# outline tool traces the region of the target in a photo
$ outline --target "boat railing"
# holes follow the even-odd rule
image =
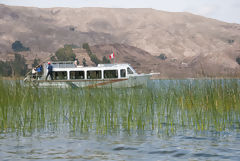
[[[54,68],[73,68],[77,66],[74,65],[74,61],[55,61],[57,62],[52,62],[53,69]]]
[[[34,74],[31,73],[27,74],[28,75],[24,78],[24,82],[30,81],[43,80],[44,79],[43,74],[38,73]]]

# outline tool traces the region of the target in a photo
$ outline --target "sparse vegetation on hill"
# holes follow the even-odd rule
[[[12,61],[8,61],[6,62],[0,61],[0,76],[24,76],[26,73],[28,69],[27,68],[26,61],[24,57],[19,54],[15,54],[15,59]]]
[[[57,60],[56,56],[51,56],[50,59],[52,61],[57,61]]]
[[[88,43],[83,43],[82,48],[86,50],[87,52],[91,52],[90,48]]]
[[[40,59],[36,59],[36,57],[33,62],[32,67],[37,67],[35,66],[39,65],[40,61]]]
[[[88,44],[89,43],[84,43],[82,46],[87,52],[89,56],[90,57],[92,62],[94,62],[96,66],[100,63],[102,62],[97,58],[98,57],[94,54],[93,54]]]
[[[68,47],[69,46],[73,48],[71,49],[80,48],[78,45],[72,44],[65,44],[64,47]]]
[[[238,57],[237,56],[236,61],[240,66],[240,57]]]
[[[31,49],[28,47],[23,46],[21,42],[20,41],[16,41],[12,44],[12,48],[14,52],[28,51]]]
[[[110,64],[112,62],[110,60],[105,57],[107,56],[103,56],[102,61],[103,64]]]
[[[228,41],[229,44],[233,44],[234,42],[234,40],[230,39]]]
[[[13,75],[12,74],[12,70],[11,69],[10,62],[6,62],[0,61],[0,76],[5,76],[5,77]]]
[[[162,53],[157,57],[163,60],[166,60],[167,58],[168,57],[164,54]]]
[[[27,67],[25,58],[19,54],[15,54],[15,58],[13,62],[9,63],[11,64],[14,76],[24,76],[27,72],[28,68]]]
[[[64,45],[64,48],[62,48],[58,49],[56,53],[55,54],[56,58],[52,57],[51,59],[53,60],[55,59],[61,61],[74,61],[76,57],[77,56],[73,53],[72,46],[70,45]]]
[[[82,63],[85,68],[87,65],[86,60],[87,59],[83,58]]]

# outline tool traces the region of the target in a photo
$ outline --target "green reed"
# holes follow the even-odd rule
[[[0,133],[15,133],[19,135],[30,135],[34,132],[49,131],[57,132],[68,131],[79,133],[93,132],[99,134],[118,134],[124,132],[131,134],[136,133],[143,134],[147,132],[170,135],[175,133],[177,130],[188,129],[192,129],[196,131],[209,131],[213,130],[219,132],[229,130],[235,130],[239,129],[240,107],[239,80],[187,80],[157,81],[151,84],[152,87],[144,88],[130,88],[116,89],[112,88],[94,89],[83,88],[75,89],[47,88],[37,88],[22,84],[21,81],[6,81],[0,80]]]

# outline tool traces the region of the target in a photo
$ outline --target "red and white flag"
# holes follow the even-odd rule
[[[115,58],[114,51],[109,57],[110,59],[114,59]]]

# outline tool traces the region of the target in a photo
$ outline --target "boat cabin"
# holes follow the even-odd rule
[[[93,80],[114,79],[126,79],[130,77],[131,76],[137,75],[136,71],[128,64],[99,64],[99,65],[95,67],[91,67],[75,66],[73,62],[65,61],[63,62],[52,62],[51,64],[53,67],[53,79],[56,80]],[[45,63],[44,66],[44,72],[43,77],[46,77],[47,73],[47,63]]]

